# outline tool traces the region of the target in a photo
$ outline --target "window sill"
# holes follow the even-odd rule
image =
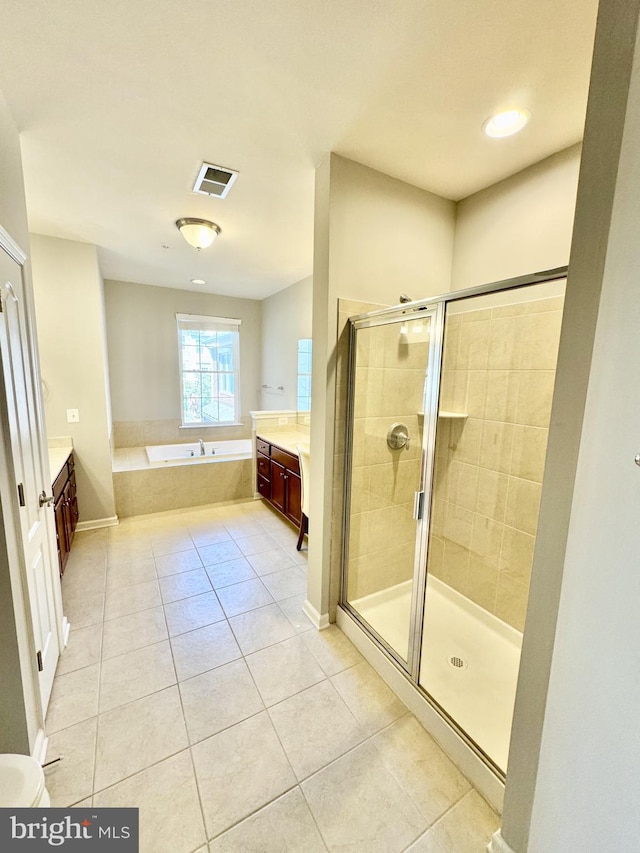
[[[197,424],[189,424],[187,425],[183,424],[179,426],[179,429],[196,429],[200,430],[213,428],[214,429],[220,428],[240,426],[244,426],[243,422],[225,422],[223,423]]]

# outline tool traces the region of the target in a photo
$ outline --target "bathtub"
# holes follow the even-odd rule
[[[199,442],[180,444],[145,446],[145,451],[150,465],[169,465],[227,461],[250,459],[252,455],[252,439],[241,439],[212,442],[204,442],[205,454],[201,453],[201,446]]]

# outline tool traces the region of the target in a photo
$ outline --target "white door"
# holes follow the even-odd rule
[[[39,375],[34,351],[31,346],[29,318],[23,275],[23,266],[4,249],[5,240],[0,239],[0,295],[2,311],[0,315],[0,354],[6,401],[7,424],[3,424],[3,432],[7,429],[10,445],[8,456],[12,460],[20,527],[18,534],[30,608],[40,695],[43,717],[47,708],[60,649],[58,620],[60,587],[58,568],[52,559],[53,552],[51,538],[53,509],[39,498],[44,493],[51,495],[48,466],[43,457],[43,428],[39,398]]]

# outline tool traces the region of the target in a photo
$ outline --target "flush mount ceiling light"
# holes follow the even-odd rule
[[[486,135],[492,138],[500,138],[507,137],[516,133],[523,129],[527,123],[530,117],[530,113],[524,109],[512,109],[493,115],[484,123],[483,128]]]
[[[204,285],[207,283],[205,279],[193,278],[195,279],[191,279],[191,283],[197,285]]]
[[[222,232],[218,225],[207,220],[195,218],[182,218],[176,221],[176,225],[184,238],[189,244],[198,250],[205,248],[211,245],[217,236]]]

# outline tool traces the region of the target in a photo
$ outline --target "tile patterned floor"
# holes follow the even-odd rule
[[[123,520],[119,527],[78,534],[63,581],[64,606],[72,627],[69,644],[60,661],[48,714],[49,759],[64,757],[45,771],[53,805],[139,806],[142,853],[274,853],[340,850],[367,853],[480,853],[499,824],[497,817],[337,627],[318,633],[302,613],[306,576],[306,551],[295,551],[296,532],[260,501],[214,506]]]

